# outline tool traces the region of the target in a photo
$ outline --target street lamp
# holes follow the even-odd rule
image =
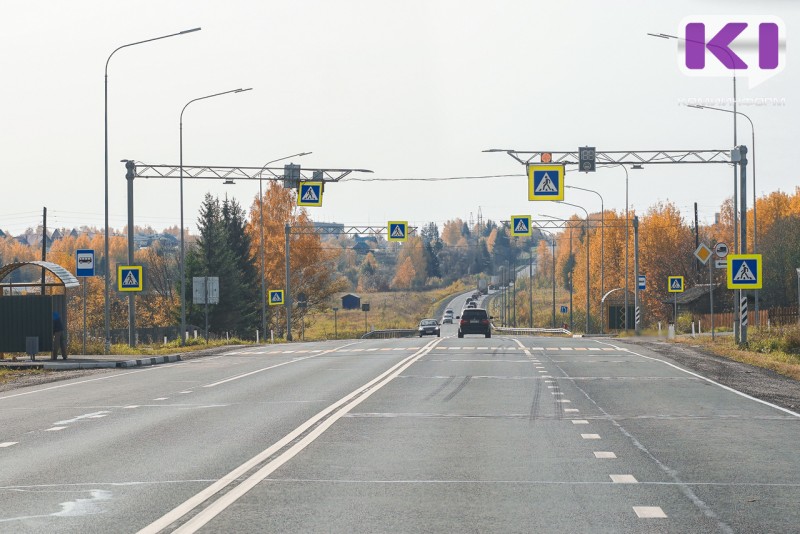
[[[194,102],[227,94],[246,92],[253,88],[241,89],[243,88],[236,89],[204,96],[190,100],[183,108],[180,115],[179,126],[180,176],[180,267],[181,289],[181,328],[180,333],[181,341],[181,345],[185,345],[186,319],[185,300],[185,248],[184,225],[183,181],[183,131],[182,120],[184,112],[189,105]]]
[[[600,289],[601,296],[605,293],[604,288],[604,200],[602,196],[599,192],[590,189],[574,186],[567,185],[566,188],[574,189],[594,193],[600,198],[601,206],[601,252]],[[604,322],[604,308],[601,304],[600,309],[600,333],[603,334]]]
[[[124,48],[194,32],[202,29],[198,27],[192,29],[123,45],[115,49],[108,57],[105,65],[104,78],[104,146],[105,172],[104,176],[105,204],[105,227],[104,250],[105,265],[104,270],[105,285],[104,296],[104,318],[105,338],[104,351],[106,355],[110,352],[110,303],[109,299],[110,289],[110,269],[109,246],[109,177],[108,136],[108,67],[112,56],[118,51]]]
[[[590,334],[590,279],[589,275],[590,271],[589,266],[589,261],[590,257],[589,254],[590,250],[589,243],[589,215],[587,210],[581,206],[562,201],[557,201],[557,203],[571,206],[583,210],[586,216],[586,234],[585,238],[586,242],[586,318],[585,333]]]
[[[573,329],[573,295],[574,263],[570,266],[570,270],[568,274],[569,280],[569,329]],[[569,232],[569,258],[572,259],[572,231],[573,227],[571,225],[567,225]],[[541,216],[560,221],[566,221],[554,216],[543,214],[538,214]],[[554,294],[555,296],[555,289]]]
[[[259,171],[259,200],[260,222],[260,248],[261,270],[261,305],[262,331],[266,337],[266,308],[267,304],[266,299],[265,261],[264,234],[263,205],[263,193],[262,176],[263,172],[270,164],[296,157],[300,157],[311,154],[313,152],[302,152],[295,154],[279,158],[269,161],[263,165],[261,171]]]
[[[756,180],[755,149],[755,136],[753,123],[749,116],[742,112],[702,105],[690,104],[686,107],[697,109],[702,109],[713,110],[742,116],[747,119],[751,127],[751,150],[753,181],[753,222],[754,226],[753,237],[753,253],[757,253],[757,203]],[[755,306],[755,321],[758,326],[759,322],[759,290],[754,290]]]

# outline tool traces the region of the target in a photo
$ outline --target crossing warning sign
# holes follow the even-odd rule
[[[322,206],[322,194],[323,186],[322,182],[301,182],[298,196],[297,205],[300,206]]]
[[[528,176],[529,180],[528,193],[528,197],[530,201],[541,200],[564,200],[564,164],[552,164],[546,165],[536,164],[528,165]]]
[[[668,291],[673,293],[684,292],[684,276],[668,276]]]
[[[408,233],[408,221],[389,221],[387,227],[387,241],[406,241]]]
[[[125,292],[141,292],[143,289],[143,266],[135,266],[117,265],[117,275],[118,291]]]
[[[761,254],[741,254],[739,255],[727,255],[727,262],[728,267],[727,284],[728,289],[761,289],[763,284],[762,277],[762,258]]]
[[[525,215],[511,215],[511,236],[517,237],[518,236],[532,236],[531,216]]]
[[[284,290],[269,290],[268,295],[268,302],[270,306],[284,305]]]

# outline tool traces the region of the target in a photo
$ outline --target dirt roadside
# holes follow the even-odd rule
[[[685,343],[666,342],[653,339],[633,339],[616,340],[628,345],[633,351],[637,347],[643,347],[674,363],[741,392],[796,412],[800,412],[800,382],[784,376],[770,370],[738,362],[712,354],[701,347]]]

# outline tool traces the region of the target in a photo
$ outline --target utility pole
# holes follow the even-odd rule
[[[288,221],[285,225],[285,275],[286,279],[285,288],[285,303],[287,323],[287,334],[286,341],[292,341],[291,328],[291,308],[292,304],[290,290],[290,241],[291,227]]]
[[[42,236],[42,261],[46,261],[47,245],[47,208],[43,206],[43,213]],[[44,296],[45,294],[45,268],[42,268],[41,273],[41,295]]]
[[[640,330],[641,314],[639,296],[639,249],[638,245],[639,233],[639,225],[638,216],[633,216],[634,240],[634,271],[635,289],[634,300],[635,308],[634,312],[635,324],[635,334],[640,336]]]

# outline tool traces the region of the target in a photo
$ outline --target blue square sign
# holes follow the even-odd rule
[[[79,277],[88,277],[95,276],[95,254],[94,250],[88,249],[80,249],[76,251],[76,275]]]

